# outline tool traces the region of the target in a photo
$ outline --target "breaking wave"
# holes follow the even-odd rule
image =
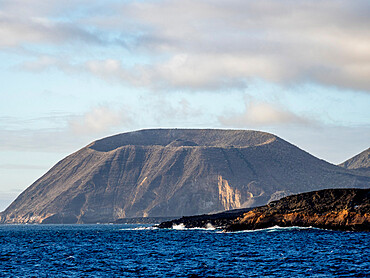
[[[133,230],[131,231],[146,230],[156,230],[160,229],[156,226],[150,225],[151,226],[147,225],[143,226],[133,225],[128,225],[128,227],[124,227],[119,229],[119,230],[124,231],[128,231]]]
[[[249,233],[262,232],[260,231],[267,232],[278,232],[282,231],[301,230],[328,230],[326,229],[318,228],[310,226],[309,227],[293,226],[287,227],[283,227],[276,225],[275,226],[261,229],[248,230],[236,231],[223,231],[221,232],[230,233]]]
[[[173,230],[199,230],[214,231],[218,229],[211,224],[207,222],[206,227],[197,227],[187,228],[183,223],[177,224],[179,225],[174,224],[172,227]]]

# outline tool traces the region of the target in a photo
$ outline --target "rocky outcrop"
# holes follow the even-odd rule
[[[366,172],[370,175],[370,148],[368,148],[368,149],[349,159],[339,165],[340,166],[347,169],[352,169],[361,171]]]
[[[263,205],[269,201],[285,195],[327,188],[344,187],[370,187],[370,177],[364,174],[336,166],[319,159],[274,135],[258,131],[230,130],[160,129],[124,133],[96,141],[59,162],[43,176],[23,192],[0,216],[0,223],[110,223],[123,218],[158,217],[175,217],[207,213]]]
[[[331,189],[300,194],[286,197],[278,201],[272,202],[265,206],[256,208],[246,213],[239,217],[232,223],[224,228],[229,231],[249,230],[266,228],[275,226],[286,227],[292,226],[311,227],[339,230],[370,231],[370,189]]]
[[[170,228],[178,226],[186,228],[205,228],[214,227],[228,231],[254,230],[277,226],[284,227],[296,226],[305,227],[313,227],[338,230],[370,231],[370,189],[328,189],[326,190],[316,191],[289,196],[277,201],[272,202],[265,206],[255,208],[227,211],[222,213],[207,215],[201,215],[182,218],[164,222],[157,226],[160,228]]]
[[[244,209],[240,209],[232,210],[214,214],[207,214],[192,216],[181,217],[181,218],[171,220],[160,223],[157,227],[162,228],[172,228],[177,226],[187,228],[213,228],[224,229],[235,222],[235,220],[242,216],[246,213],[252,210],[252,208],[246,208]]]

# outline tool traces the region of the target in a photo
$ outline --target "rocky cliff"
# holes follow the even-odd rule
[[[186,216],[176,219],[167,220],[160,223],[157,227],[162,228],[167,228],[167,229],[176,227],[191,228],[210,228],[225,229],[232,224],[246,213],[252,210],[254,208],[244,208],[242,209],[238,209],[226,211],[220,213],[210,214],[197,215],[193,216]]]
[[[370,179],[367,175],[333,165],[318,159],[278,137],[264,132],[237,130],[203,130],[159,129],[125,133],[99,140],[70,155],[58,163],[20,195],[0,216],[0,223],[100,223],[112,222],[122,218],[145,217],[168,217],[199,214],[260,205],[293,193],[305,192],[324,188],[345,187],[370,187]]]
[[[286,197],[278,201],[272,202],[266,206],[256,208],[246,213],[239,217],[231,224],[226,226],[226,230],[231,231],[258,229],[276,226],[285,227],[291,226],[314,227],[339,230],[370,231],[370,189],[332,189],[306,193]]]
[[[277,201],[272,202],[265,206],[259,207],[252,209],[234,210],[217,214],[186,217],[161,223],[159,228],[171,228],[175,226],[182,226],[186,228],[194,228],[196,227],[205,228],[213,226],[228,231],[250,230],[267,228],[275,226],[286,227],[292,226],[309,227],[314,227],[338,230],[370,231],[370,189],[325,189],[327,190],[316,191],[289,196]]]

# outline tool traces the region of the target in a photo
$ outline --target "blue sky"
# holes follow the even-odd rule
[[[0,143],[0,210],[4,209],[15,197],[61,159],[96,139],[118,133],[147,128],[231,128],[262,130],[273,133],[318,157],[337,164],[369,147],[370,137],[370,1],[272,1],[226,0],[142,1],[116,1],[78,0],[74,1],[4,0],[0,2]]]

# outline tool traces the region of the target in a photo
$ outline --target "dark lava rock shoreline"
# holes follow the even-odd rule
[[[232,210],[214,214],[207,214],[192,216],[187,216],[177,219],[169,221],[163,222],[157,227],[162,228],[171,228],[174,226],[183,224],[185,228],[209,228],[210,225],[214,227],[221,228],[225,228],[229,225],[233,223],[237,218],[242,216],[246,213],[252,210],[252,208],[248,208],[244,209],[240,209]]]
[[[226,231],[235,231],[261,229],[275,226],[286,227],[296,226],[305,227],[315,227],[335,230],[358,231],[370,231],[370,189],[326,189],[322,190],[288,196],[277,201],[272,202],[265,206],[257,207],[253,209],[236,210],[210,215],[205,215],[186,217],[171,221],[161,223],[158,227],[163,228],[170,228],[176,225],[182,224],[187,228],[196,228],[194,227],[206,228],[211,225]]]

